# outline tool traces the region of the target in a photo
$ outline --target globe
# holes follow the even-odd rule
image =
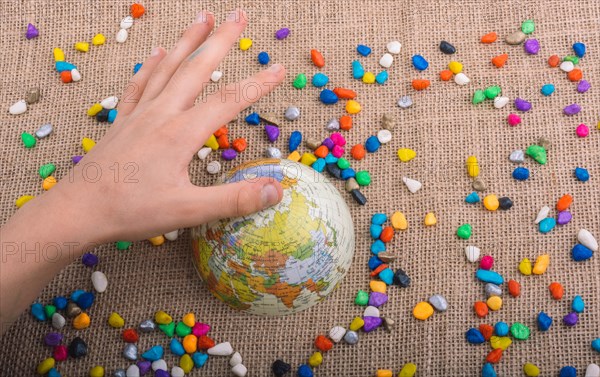
[[[283,200],[277,205],[249,216],[217,221],[192,229],[193,261],[200,277],[214,296],[236,309],[257,315],[280,316],[295,313],[306,309],[325,299],[340,283],[351,265],[355,244],[353,223],[347,205],[337,190],[323,175],[304,165],[290,160],[263,159],[246,163],[225,174],[218,183],[230,183],[262,177],[271,177],[279,181],[283,188]]]

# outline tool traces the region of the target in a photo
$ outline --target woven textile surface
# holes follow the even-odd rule
[[[301,313],[283,318],[263,318],[235,312],[209,294],[191,264],[189,232],[157,248],[145,240],[120,253],[112,244],[98,247],[99,269],[109,277],[109,287],[89,310],[93,325],[79,332],[67,326],[63,331],[67,340],[79,335],[87,341],[90,351],[86,358],[58,363],[63,376],[86,376],[91,366],[102,365],[110,372],[129,365],[121,354],[124,345],[119,332],[105,323],[112,310],[120,313],[132,327],[162,309],[179,319],[190,310],[211,327],[215,341],[229,341],[242,355],[250,376],[269,376],[271,363],[278,357],[297,367],[314,352],[313,340],[336,325],[345,326],[363,310],[352,302],[358,289],[368,290],[369,226],[372,213],[402,211],[410,223],[408,230],[397,233],[390,247],[400,255],[391,267],[405,270],[413,281],[409,288],[392,287],[382,313],[396,320],[394,331],[361,334],[358,345],[339,344],[324,355],[324,363],[315,370],[318,376],[372,376],[379,367],[397,372],[407,361],[418,365],[418,376],[478,376],[490,345],[472,346],[464,340],[465,331],[482,323],[521,322],[533,329],[529,341],[514,341],[496,368],[499,376],[519,376],[526,361],[539,365],[543,376],[555,376],[563,365],[572,365],[583,371],[590,362],[600,363],[600,356],[589,345],[600,333],[600,262],[597,255],[587,262],[575,263],[569,256],[580,227],[600,236],[600,144],[598,86],[600,82],[600,8],[596,0],[565,1],[349,1],[145,1],[146,14],[134,24],[124,45],[114,41],[120,19],[129,14],[129,2],[120,0],[0,1],[0,43],[2,47],[0,105],[1,184],[0,217],[4,223],[16,210],[13,202],[22,194],[42,194],[38,166],[51,161],[57,165],[57,178],[66,175],[84,137],[100,140],[108,126],[86,116],[86,110],[101,99],[122,93],[136,63],[144,60],[154,46],[171,47],[201,8],[216,13],[217,23],[238,6],[248,11],[249,25],[243,35],[255,41],[250,51],[233,50],[219,68],[224,72],[222,82],[235,82],[259,70],[257,52],[268,51],[273,61],[284,64],[288,72],[284,85],[228,125],[232,137],[247,137],[250,146],[236,161],[224,163],[225,169],[262,156],[268,143],[263,130],[246,125],[242,118],[251,111],[282,113],[291,103],[303,111],[298,121],[282,123],[282,136],[274,145],[287,152],[287,135],[297,128],[307,137],[325,138],[327,120],[345,114],[343,101],[332,107],[318,102],[318,88],[293,89],[291,82],[298,73],[315,74],[318,70],[309,59],[311,47],[324,53],[331,88],[338,86],[356,89],[363,111],[354,116],[354,128],[344,133],[351,147],[379,131],[381,115],[391,113],[398,119],[391,142],[361,161],[351,161],[356,170],[369,170],[374,183],[362,190],[369,202],[360,208],[344,190],[342,182],[334,182],[350,206],[356,233],[356,250],[353,265],[340,287],[325,301]],[[0,341],[0,376],[33,376],[35,365],[52,354],[42,339],[52,326],[35,320],[25,312]],[[485,299],[484,286],[473,277],[476,266],[465,259],[464,248],[471,243],[495,258],[494,270],[521,283],[522,295],[514,299],[505,294],[503,308],[481,320],[474,315],[473,302]],[[491,212],[463,201],[472,188],[464,163],[469,155],[477,155],[488,192],[510,197],[516,205],[508,211]],[[533,107],[518,127],[509,127],[505,119],[515,106],[495,109],[490,100],[476,106],[470,103],[474,91],[497,83],[506,97],[529,99]],[[48,303],[55,295],[68,295],[75,289],[92,289],[89,269],[76,260],[39,293],[41,302]],[[548,56],[572,54],[571,44],[584,41],[589,51],[579,65],[593,88],[581,95],[563,71],[547,67]],[[367,71],[380,72],[378,61],[390,40],[402,41],[402,50],[389,70],[390,79],[385,86],[369,85],[351,78],[351,61],[359,59]],[[547,166],[525,159],[533,175],[526,183],[513,180],[509,153],[536,143],[541,136],[551,140]],[[572,222],[543,236],[533,221],[541,206],[553,206],[565,192],[574,196]],[[541,48],[539,55],[526,55],[522,46],[507,46],[503,37],[517,29],[523,20],[534,19]],[[412,307],[435,293],[445,295],[450,308],[421,323],[412,317]],[[77,83],[63,84],[53,66],[53,47],[63,47],[67,60],[77,65],[84,79]],[[545,276],[523,276],[518,273],[519,260],[549,253],[552,261]],[[472,83],[464,87],[440,80],[438,74],[452,59],[462,62]],[[42,99],[24,114],[13,117],[5,110],[34,85],[42,88]],[[31,150],[25,149],[18,136],[24,131],[32,133],[47,121],[54,125],[54,133]],[[570,329],[561,323],[574,295],[582,295],[587,305],[578,325]],[[193,370],[193,376],[230,376],[228,359],[213,357],[203,369]],[[194,184],[211,185],[215,178],[206,173],[205,162],[195,158],[189,167]],[[97,32],[107,35],[107,43],[82,54],[72,49],[76,41],[90,40]],[[168,348],[168,338],[159,332],[140,336],[140,351],[158,343]],[[538,331],[534,320],[541,309],[554,318],[554,325],[546,334]],[[562,283],[566,292],[562,301],[552,300],[547,287],[553,280]],[[471,223],[475,232],[470,241],[459,240],[454,233],[462,223]],[[414,69],[409,61],[413,54],[422,54],[431,65],[424,73]],[[399,148],[412,148],[419,154],[412,162],[402,164],[395,155]],[[401,182],[403,175],[423,182],[423,189],[412,195]],[[431,80],[430,89],[415,93],[410,84],[417,77]],[[458,47],[455,56],[443,55],[437,46],[444,39]],[[573,118],[562,115],[562,107],[577,102],[583,110]],[[572,175],[578,165],[588,169],[592,178],[584,184]],[[40,29],[40,37],[27,41],[24,36],[28,21]],[[497,69],[489,60],[502,53],[510,54],[505,68]],[[492,45],[480,44],[480,36],[495,30],[500,38]],[[399,109],[397,99],[409,93],[415,103],[410,109]],[[362,43],[374,48],[371,57],[358,57],[355,46]],[[439,222],[433,228],[422,225],[425,213],[434,211]],[[579,139],[574,131],[581,122],[590,126],[590,137]],[[293,30],[287,40],[277,41],[273,33],[283,26]],[[557,90],[551,97],[542,97],[540,87],[552,82]],[[167,351],[169,367],[177,360]]]

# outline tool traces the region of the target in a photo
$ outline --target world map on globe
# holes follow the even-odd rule
[[[246,163],[229,172],[221,179],[220,183],[231,183],[263,177],[271,177],[279,181],[283,188],[283,199],[278,205],[249,216],[222,220],[200,226],[192,230],[193,260],[200,276],[214,296],[236,309],[259,315],[287,315],[309,308],[327,297],[340,283],[351,265],[354,251],[354,229],[348,207],[336,188],[322,175],[304,165],[288,160],[265,159]]]

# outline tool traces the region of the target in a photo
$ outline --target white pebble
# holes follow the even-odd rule
[[[569,72],[573,70],[575,67],[574,68],[574,63],[570,61],[565,61],[560,64],[560,69],[565,72]]]
[[[380,312],[378,308],[373,306],[367,306],[363,314],[363,317],[380,317]]]
[[[211,75],[211,81],[216,82],[217,82],[222,78],[223,74],[223,72],[219,71],[213,71],[213,73]]]
[[[165,360],[164,359],[160,359],[153,362],[152,362],[151,366],[153,371],[162,370],[167,371],[167,364]]]
[[[329,120],[326,125],[326,129],[329,131],[339,130],[340,128],[340,124],[338,119],[337,118],[333,118]]]
[[[242,364],[239,364],[235,366],[231,370],[233,374],[238,377],[242,377],[246,376],[247,372],[247,368]]]
[[[413,102],[410,96],[404,96],[400,98],[397,103],[400,108],[407,108],[411,106],[412,106]]]
[[[212,161],[207,164],[207,172],[210,174],[218,174],[221,170],[221,164],[217,161]]]
[[[200,160],[205,160],[212,150],[210,147],[204,147],[200,149],[197,154]]]
[[[119,43],[123,43],[127,40],[128,36],[128,33],[126,29],[120,29],[116,36],[116,41]]]
[[[57,313],[55,312],[52,317],[52,326],[56,329],[62,329],[65,325],[66,321],[64,317],[59,313]]]
[[[94,273],[93,271],[91,278],[94,288],[98,293],[102,293],[106,291],[108,285],[108,281],[106,276],[103,272],[99,271],[95,271]]]
[[[599,247],[597,241],[593,235],[587,230],[582,228],[578,233],[577,238],[578,240],[582,245],[595,252],[597,252]]]
[[[333,342],[337,343],[341,341],[341,340],[344,336],[346,332],[346,329],[340,326],[335,326],[330,330],[329,335],[329,336]]]
[[[390,68],[394,60],[392,55],[385,53],[381,58],[379,62],[379,64],[385,68]]]
[[[392,41],[388,43],[386,47],[390,54],[399,54],[401,50],[401,43],[398,41]]]
[[[504,96],[499,96],[494,99],[494,107],[498,109],[502,108],[508,104],[509,100],[509,98]]]
[[[140,377],[140,371],[138,366],[134,364],[133,364],[129,366],[126,372],[126,376],[129,377]]]
[[[47,137],[53,130],[53,129],[52,125],[48,123],[43,125],[35,132],[35,136],[40,139]]]
[[[470,80],[464,73],[460,72],[461,73],[456,74],[454,78],[455,83],[459,85],[466,85],[471,82],[470,81]]]
[[[103,108],[106,109],[110,110],[115,108],[117,105],[119,100],[118,99],[116,96],[112,96],[104,99],[100,103]]]
[[[586,369],[586,372],[585,377],[600,377],[600,366],[599,366],[596,364],[592,363],[591,365],[590,363]]]
[[[282,157],[282,153],[278,148],[274,147],[267,147],[266,151],[265,153],[268,158],[280,158]]]
[[[81,80],[81,75],[79,71],[75,68],[71,70],[71,74],[72,80],[73,82],[77,82]]]
[[[523,150],[514,150],[509,156],[509,160],[514,163],[522,163],[524,162],[524,158],[525,156]]]
[[[382,129],[378,131],[377,135],[377,139],[378,139],[380,143],[385,144],[391,141],[392,139],[392,132],[386,129]]]
[[[480,256],[480,250],[478,247],[474,246],[466,246],[465,251],[466,256],[469,262],[474,263],[478,261]]]
[[[211,348],[208,349],[207,352],[209,355],[218,356],[228,356],[232,354],[233,353],[233,349],[230,343],[228,342],[223,342],[225,343],[220,343]]]
[[[25,112],[27,109],[27,104],[25,100],[19,100],[19,101],[15,103],[11,106],[9,108],[9,113],[15,115],[21,114]]]
[[[173,366],[170,373],[171,377],[183,377],[185,376],[185,372],[184,371],[181,367],[177,366]]]
[[[407,187],[408,189],[411,193],[415,193],[421,189],[422,185],[419,181],[405,177],[402,178],[402,179],[404,183]]]
[[[237,365],[242,363],[242,357],[240,353],[239,352],[235,352],[232,356],[229,362],[230,364],[230,366],[234,367]]]
[[[167,240],[171,241],[175,241],[178,238],[179,234],[179,229],[172,231],[164,234],[164,236]]]
[[[120,23],[120,28],[123,29],[128,29],[132,27],[134,22],[134,20],[132,16],[126,16],[125,19],[124,17]]]
[[[543,220],[548,217],[548,215],[550,211],[550,207],[546,206],[542,207],[537,216],[535,220],[535,224],[538,224]]]

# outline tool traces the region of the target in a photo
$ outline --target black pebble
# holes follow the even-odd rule
[[[276,377],[281,377],[283,376],[291,371],[291,367],[290,364],[288,364],[281,360],[276,360],[272,365],[272,370]]]
[[[326,165],[326,169],[329,174],[338,179],[341,179],[341,170],[337,165],[337,163],[331,163]]]
[[[351,191],[351,194],[354,199],[357,203],[361,205],[365,205],[367,201],[367,198],[357,189],[355,189]]]
[[[453,54],[456,52],[456,48],[452,45],[449,43],[445,41],[441,41],[440,45],[439,47],[442,52],[446,54]]]
[[[393,279],[393,282],[398,285],[404,288],[408,287],[410,284],[410,278],[403,270],[399,269],[395,272]]]
[[[505,210],[506,210],[510,209],[513,205],[513,203],[511,199],[507,197],[501,197],[499,200],[499,205],[500,209]]]
[[[109,109],[102,109],[101,111],[97,113],[96,118],[97,121],[100,122],[107,122],[108,120]]]
[[[82,357],[87,355],[88,349],[87,344],[81,338],[77,337],[71,341],[71,342],[68,347],[68,353],[70,357],[77,358]]]

